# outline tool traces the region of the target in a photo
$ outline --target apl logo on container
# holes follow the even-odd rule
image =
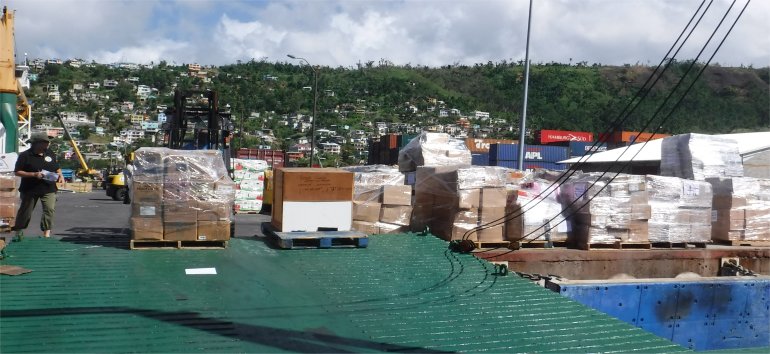
[[[525,160],[543,160],[543,158],[540,150],[533,150],[531,151],[526,151],[525,154]]]

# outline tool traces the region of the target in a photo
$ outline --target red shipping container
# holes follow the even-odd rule
[[[564,131],[558,130],[538,130],[536,138],[541,144],[545,144],[557,142],[569,142],[573,141],[580,142],[593,142],[593,133],[587,132]]]

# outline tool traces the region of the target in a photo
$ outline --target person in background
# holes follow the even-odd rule
[[[52,228],[55,209],[57,187],[56,182],[60,183],[64,181],[60,167],[53,152],[49,150],[50,139],[46,134],[36,133],[31,136],[31,148],[19,154],[15,167],[15,174],[22,178],[19,190],[21,197],[21,204],[19,208],[13,229],[16,233],[15,239],[20,242],[23,237],[23,230],[27,228],[33,211],[38,201],[42,202],[43,212],[40,227],[44,237],[49,237]]]

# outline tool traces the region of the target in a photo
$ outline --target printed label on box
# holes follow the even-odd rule
[[[716,210],[712,210],[711,213],[711,221],[713,222],[717,222],[718,220],[718,211]]]
[[[691,197],[697,196],[700,194],[700,190],[699,186],[695,183],[687,181],[683,181],[683,191],[682,195],[684,196]]]
[[[140,206],[139,211],[140,209],[140,216],[155,216],[157,215],[155,206]]]

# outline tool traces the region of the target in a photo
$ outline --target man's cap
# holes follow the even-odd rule
[[[32,134],[31,139],[30,138],[31,143],[42,142],[49,142],[49,144],[51,140],[49,136],[45,133],[36,133]]]

